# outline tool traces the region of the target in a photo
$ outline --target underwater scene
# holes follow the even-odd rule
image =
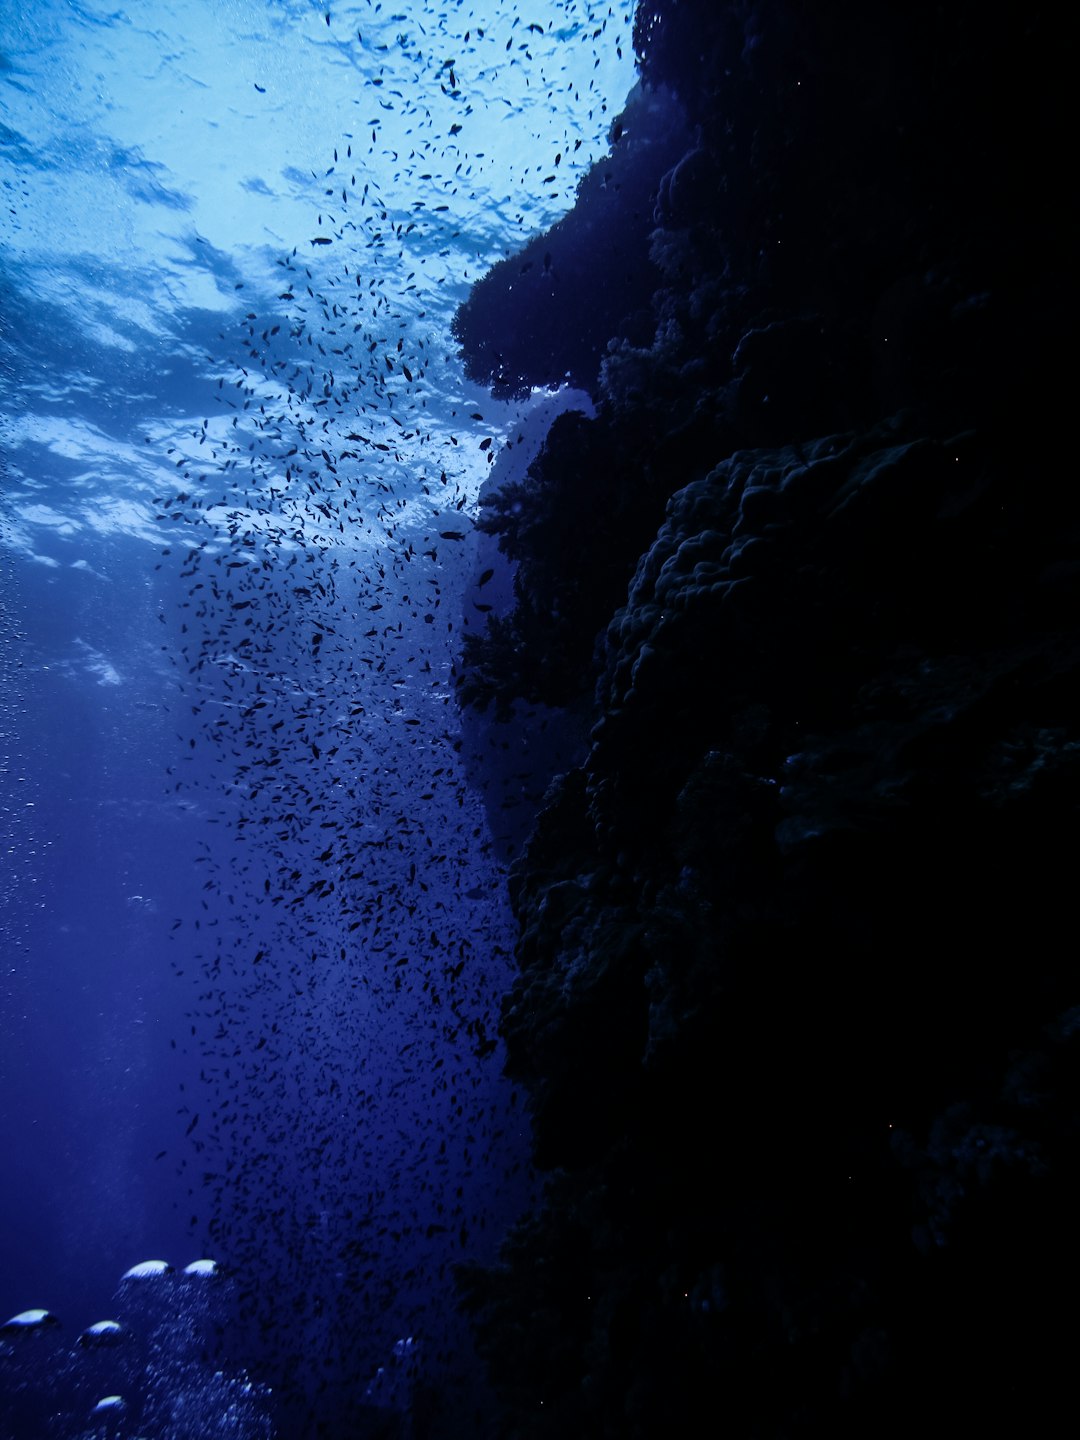
[[[1080,767],[1080,509],[1064,439],[1075,306],[1070,208],[1048,176],[1066,174],[1068,52],[1046,7],[750,0],[485,0],[476,4],[317,0],[0,1],[0,1440],[647,1440],[727,1434],[752,1440],[1051,1430],[1069,1403],[1076,1328],[1055,1302],[1079,1278],[1080,990],[1073,934]]]
[[[524,21],[514,7],[320,7],[271,1],[3,7],[4,324],[3,627],[4,794],[1,1310],[44,1305],[63,1322],[38,1391],[59,1435],[110,1422],[123,1434],[303,1434],[294,1416],[400,1409],[419,1355],[431,1375],[462,1368],[449,1266],[459,1258],[492,1258],[500,1231],[530,1198],[527,1125],[497,1055],[498,996],[508,983],[513,943],[502,846],[469,770],[452,680],[462,630],[486,602],[474,582],[476,497],[517,423],[536,429],[535,402],[501,403],[466,379],[449,326],[473,279],[567,210],[633,80],[629,5],[544,4]],[[135,1332],[134,1289],[152,1324],[153,1373],[137,1380],[124,1346],[76,1345],[105,1316]],[[187,1334],[196,1304],[222,1329],[219,1360],[194,1367]],[[125,1420],[93,1414],[89,1365],[123,1395]],[[232,1376],[252,1354],[275,1391],[239,1402]],[[42,1421],[5,1372],[2,1401],[35,1435]],[[176,1268],[120,1287],[119,1275],[159,1254]],[[228,1279],[184,1277],[185,1264],[212,1255]]]

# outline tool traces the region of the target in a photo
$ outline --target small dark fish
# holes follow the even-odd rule
[[[310,242],[313,245],[327,245],[332,243],[332,239],[329,237],[318,236],[313,238]]]
[[[260,93],[265,94],[266,92],[265,87],[260,86],[256,81],[253,87]]]
[[[451,530],[449,531],[440,532],[440,538],[451,540],[459,541],[465,539],[465,533],[457,530]]]
[[[480,576],[478,582],[478,588],[484,586],[493,578],[494,572],[494,568],[487,568]]]

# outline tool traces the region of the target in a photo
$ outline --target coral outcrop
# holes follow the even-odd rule
[[[955,6],[926,18],[900,6],[671,3],[641,10],[636,31],[643,83],[676,99],[690,139],[656,182],[645,225],[652,265],[651,334],[615,326],[593,377],[596,416],[564,415],[516,492],[493,497],[482,524],[518,563],[516,607],[465,653],[465,699],[579,708],[593,727],[577,764],[553,783],[511,879],[520,971],[501,1016],[509,1067],[530,1093],[537,1164],[550,1175],[544,1203],[507,1239],[500,1267],[462,1271],[461,1286],[506,1409],[506,1434],[641,1437],[699,1433],[703,1414],[738,1436],[902,1435],[991,1422],[1039,1427],[1069,1392],[1068,1348],[1051,1292],[1078,1279],[1080,993],[1070,940],[1080,778],[1080,515],[1059,428],[1063,382],[1053,348],[1074,315],[1062,217],[1022,160],[1055,137],[1048,37],[1038,8]],[[1017,100],[1011,144],[998,147],[993,77],[1006,68]],[[546,384],[546,351],[533,374],[520,356],[514,374]]]

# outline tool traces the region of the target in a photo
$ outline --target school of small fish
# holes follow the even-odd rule
[[[180,1097],[177,1138],[158,1153],[187,1183],[191,1226],[238,1278],[240,1313],[276,1381],[314,1416],[339,1414],[355,1401],[395,1336],[411,1335],[430,1374],[460,1372],[468,1346],[451,1306],[454,1261],[492,1257],[502,1228],[531,1198],[527,1131],[517,1094],[499,1072],[496,1022],[511,968],[512,924],[480,792],[466,784],[454,681],[462,631],[493,571],[470,574],[468,544],[477,488],[508,438],[506,418],[487,423],[474,398],[446,407],[448,306],[428,290],[457,188],[480,184],[484,134],[470,135],[471,95],[498,66],[526,65],[539,97],[558,85],[561,47],[628,44],[631,10],[562,0],[559,24],[516,16],[497,30],[445,9],[393,16],[396,39],[372,6],[373,31],[327,28],[363,79],[357,116],[329,147],[319,210],[308,241],[279,256],[280,286],[271,310],[248,309],[238,335],[223,329],[216,411],[166,446],[176,486],[155,496],[155,520],[170,531],[158,565],[178,598],[159,612],[162,651],[173,671],[179,753],[167,779],[173,804],[199,810],[221,837],[196,854],[197,911],[173,921],[177,973],[199,966],[198,1002],[170,1044],[199,1058],[200,1090]],[[365,174],[368,153],[385,150],[387,118],[394,117],[399,184],[416,192],[409,212],[395,211]],[[550,185],[581,137],[560,138],[543,177],[520,176],[522,185]],[[454,121],[437,134],[424,96],[436,86]]]

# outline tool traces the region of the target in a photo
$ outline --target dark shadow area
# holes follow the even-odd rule
[[[836,6],[663,2],[640,9],[636,33],[644,95],[674,96],[687,125],[677,154],[620,182],[648,236],[649,272],[616,265],[618,285],[557,309],[554,285],[509,259],[474,290],[457,327],[471,373],[512,392],[569,370],[595,395],[595,415],[561,415],[529,469],[485,497],[480,522],[514,577],[499,608],[465,641],[459,697],[508,717],[541,703],[590,725],[588,752],[551,786],[510,880],[519,931],[517,979],[502,1008],[509,1073],[527,1087],[546,1200],[507,1238],[497,1266],[460,1268],[459,1283],[504,1408],[504,1436],[658,1437],[718,1430],[757,1437],[902,1435],[1007,1428],[1044,1431],[1070,1402],[1073,1327],[1054,1300],[1077,1282],[1079,997],[1070,934],[1080,760],[1080,514],[1058,431],[1075,309],[1070,237],[1058,197],[1035,177],[1062,160],[1062,77],[1052,25],[1039,8]],[[576,287],[605,263],[588,227],[602,165],[557,235],[574,238]],[[525,253],[556,258],[556,231]],[[1001,138],[1001,83],[1009,90],[1008,138]]]

